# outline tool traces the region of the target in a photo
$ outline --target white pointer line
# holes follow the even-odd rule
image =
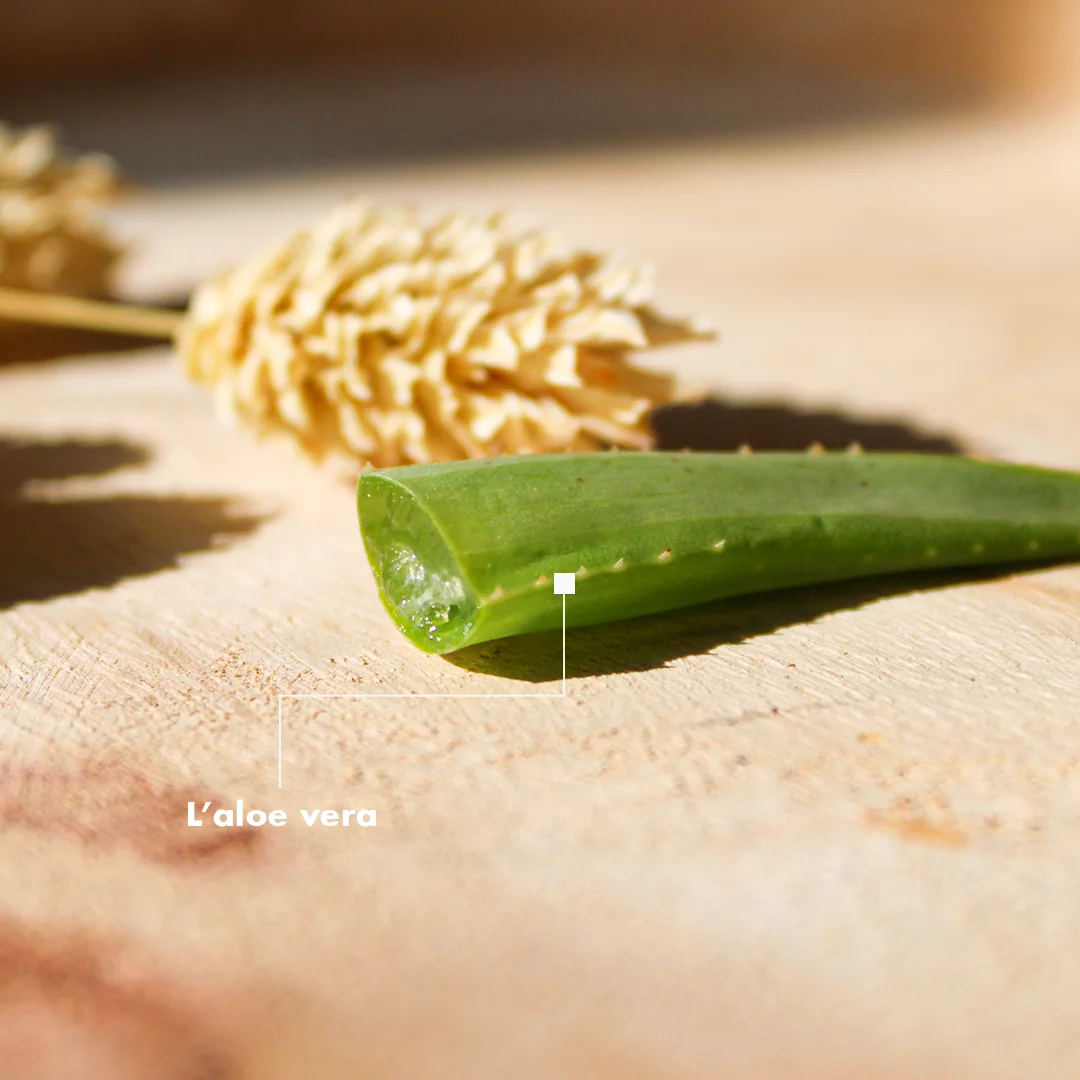
[[[566,592],[561,595],[562,603],[562,664],[561,691],[554,693],[424,693],[374,692],[347,694],[321,693],[297,694],[281,694],[277,695],[278,713],[278,789],[283,788],[283,701],[288,700],[314,700],[375,698],[390,699],[552,699],[567,698],[566,653]]]

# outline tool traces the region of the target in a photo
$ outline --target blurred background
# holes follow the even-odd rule
[[[1035,356],[1055,356],[1071,372],[1077,332],[1080,156],[1075,153],[1080,116],[1080,0],[303,0],[38,0],[33,4],[0,4],[0,120],[19,127],[52,122],[70,151],[105,151],[133,183],[107,218],[122,248],[112,290],[126,300],[182,307],[197,283],[323,215],[349,195],[471,211],[511,207],[581,243],[655,263],[666,310],[703,315],[721,329],[721,342],[662,352],[656,361],[727,395],[709,414],[682,414],[667,443],[716,448],[860,443],[873,449],[956,448],[1015,455],[1035,431],[1040,442],[1022,453],[1057,460],[1044,400],[1024,387]],[[20,333],[9,322],[0,336],[0,364],[141,345],[137,339]],[[979,421],[961,419],[957,402],[985,401]]]
[[[109,150],[132,176],[148,181],[201,180],[216,176],[556,147],[699,137],[868,121],[884,117],[1070,97],[1080,83],[1080,0],[453,0],[96,0],[37,0],[32,4],[0,4],[0,118],[22,124],[47,119],[59,122],[73,147]]]

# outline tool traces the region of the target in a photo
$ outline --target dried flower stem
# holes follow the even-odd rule
[[[183,313],[159,308],[127,305],[0,287],[0,318],[36,324],[43,324],[161,339],[172,339],[184,318]]]

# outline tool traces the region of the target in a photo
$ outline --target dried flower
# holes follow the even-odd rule
[[[118,178],[111,160],[98,154],[71,158],[60,152],[54,132],[44,125],[18,131],[0,123],[0,286],[86,296],[104,296],[109,292],[110,274],[120,253],[117,245],[108,237],[99,219],[101,207],[117,193]]]
[[[380,466],[511,453],[591,449],[604,445],[643,447],[651,442],[646,415],[653,406],[672,399],[673,379],[640,370],[627,360],[630,350],[711,336],[697,323],[664,319],[649,306],[653,281],[648,269],[618,266],[605,257],[568,248],[553,233],[519,228],[505,214],[484,218],[455,214],[429,222],[413,209],[354,200],[341,206],[322,223],[198,288],[177,338],[189,376],[215,385],[224,411],[263,432],[286,431],[315,457],[331,453]]]

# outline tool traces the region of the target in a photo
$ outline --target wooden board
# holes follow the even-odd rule
[[[455,661],[419,655],[381,612],[361,551],[349,484],[217,423],[204,393],[183,383],[166,349],[4,365],[0,382],[0,1057],[45,1077],[412,1078],[1074,1077],[1080,1058],[1080,925],[1074,903],[1080,884],[1080,569],[1062,568],[977,582],[872,583],[759,598],[569,635],[566,700],[284,700],[284,788],[276,787],[279,694],[524,693],[558,690],[558,635],[491,645]],[[667,442],[700,446],[841,444],[973,451],[1080,468],[1080,118],[1054,116],[630,153],[483,163],[149,195],[123,221],[141,247],[125,286],[132,295],[169,295],[357,190],[448,205],[525,207],[576,236],[654,259],[669,307],[712,315],[725,340],[669,356],[718,398],[661,423]],[[186,825],[187,803],[232,804],[289,811],[288,826],[224,830]],[[374,808],[376,828],[306,827],[300,809]]]

